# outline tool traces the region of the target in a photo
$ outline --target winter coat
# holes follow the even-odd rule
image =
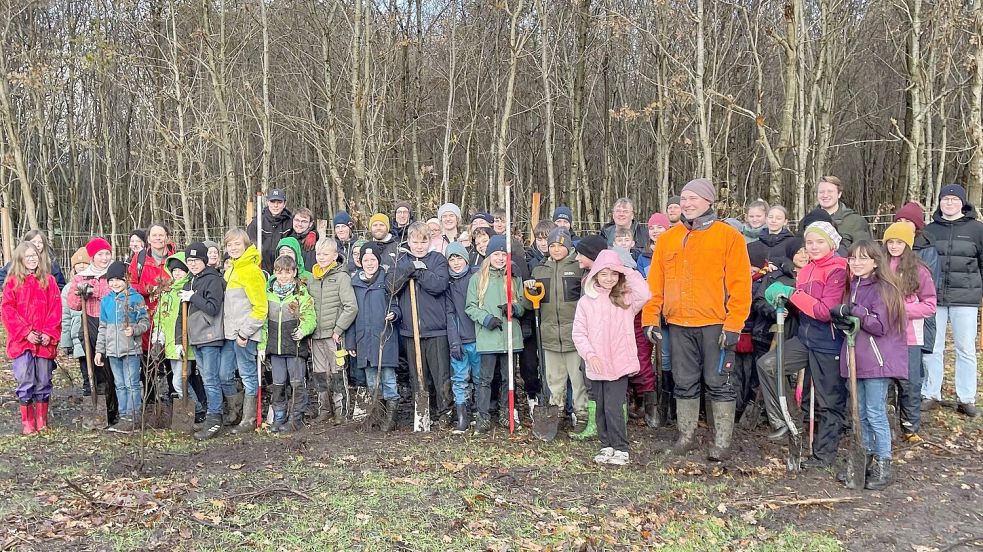
[[[787,240],[795,238],[794,234],[785,227],[778,234],[771,234],[764,230],[757,239],[747,245],[749,258],[758,259],[764,258],[766,262],[762,264],[772,263],[776,266],[781,266],[785,263],[790,263],[791,259],[786,258],[786,250]]]
[[[84,346],[82,342],[81,312],[72,310],[69,306],[68,301],[68,295],[69,289],[67,285],[61,292],[62,306],[62,331],[60,339],[59,347],[63,349],[71,349],[71,355],[75,358],[85,357]]]
[[[941,265],[939,255],[932,236],[923,232],[916,233],[913,249],[919,256],[929,269],[931,274],[933,283],[936,287],[936,295],[938,292],[938,284],[941,280]],[[923,328],[924,340],[921,349],[924,354],[931,354],[934,350],[937,327],[935,315],[925,319]]]
[[[925,333],[926,319],[933,318],[937,308],[937,299],[935,286],[928,268],[924,266],[918,266],[918,278],[919,286],[917,291],[905,298],[905,312],[907,319],[907,346],[922,346],[925,342]],[[900,262],[900,258],[891,258],[891,268],[896,272],[897,266]]]
[[[289,209],[284,208],[279,215],[273,216],[268,207],[265,207],[262,212],[262,254],[261,266],[264,271],[272,273],[273,264],[277,255],[277,244],[292,232],[292,214]],[[257,244],[257,221],[253,221],[247,227],[247,233],[253,244]]]
[[[541,253],[534,243],[534,244],[527,248],[525,254],[525,261],[531,273],[535,268],[544,264],[549,257],[548,254]]]
[[[354,272],[356,268],[354,264],[353,255],[354,246],[358,239],[353,230],[351,239],[343,242],[337,238],[335,238],[338,254],[342,259],[344,264],[348,265]]]
[[[188,335],[190,344],[199,347],[224,345],[226,334],[224,326],[225,288],[226,284],[222,276],[216,269],[206,266],[198,275],[190,274],[182,289],[194,292],[188,303]],[[177,336],[182,336],[182,326],[179,320]]]
[[[391,219],[392,223],[390,230],[393,235],[395,240],[399,247],[405,247],[408,242],[408,238],[406,234],[409,226],[416,222],[415,217],[411,214],[409,219],[406,225],[400,226],[395,222],[396,220],[394,213]]]
[[[316,328],[313,335],[314,339],[331,339],[334,335],[343,336],[355,320],[358,310],[357,300],[352,285],[352,278],[345,270],[343,265],[335,262],[326,269],[322,269],[319,265],[315,265],[312,274],[307,280],[308,291],[312,297],[317,318]]]
[[[112,291],[102,299],[100,306],[98,335],[96,342],[95,353],[101,353],[105,357],[122,357],[142,354],[141,336],[149,330],[150,324],[147,308],[141,294],[132,286],[122,292],[118,293]],[[128,337],[123,333],[127,324],[133,329],[133,335]]]
[[[268,308],[266,296],[266,281],[260,266],[260,254],[254,245],[250,245],[240,257],[232,261],[232,267],[223,275],[226,283],[223,319],[225,338],[229,340],[234,339],[238,336],[258,342],[262,339],[262,329],[267,320]]]
[[[868,223],[863,217],[847,206],[841,200],[838,204],[837,211],[831,215],[834,226],[842,239],[840,247],[847,250],[852,244],[864,240],[870,240],[872,237]]]
[[[855,339],[856,370],[858,379],[879,378],[908,379],[908,356],[906,335],[889,321],[887,310],[878,288],[880,284],[872,278],[854,278],[850,295],[853,306],[852,314],[860,320],[860,329]],[[840,373],[842,377],[849,377],[847,344],[843,343],[841,352]]]
[[[62,270],[55,258],[55,253],[53,249],[49,247],[47,252],[47,256],[50,262],[50,270],[51,274],[55,279],[57,286],[60,292],[67,284]],[[0,269],[0,288],[5,284],[7,275],[11,265],[8,263],[1,268]]]
[[[611,381],[637,374],[640,370],[634,326],[635,315],[640,312],[651,296],[646,282],[637,271],[623,266],[614,251],[606,250],[600,253],[585,281],[583,296],[577,304],[572,331],[572,336],[578,353],[586,362],[586,375],[590,380]],[[624,298],[628,304],[628,308],[619,307],[612,303],[608,291],[596,285],[596,275],[606,267],[623,275],[626,279],[628,289]],[[600,357],[604,367],[598,372],[593,369],[589,361],[594,357]]]
[[[150,347],[150,341],[156,326],[159,322],[156,316],[157,305],[161,294],[167,289],[171,282],[170,276],[166,269],[166,259],[175,254],[175,247],[173,243],[168,243],[165,247],[165,262],[158,263],[148,247],[140,252],[132,255],[128,266],[129,278],[129,283],[143,298],[147,309],[151,327],[142,337],[142,347],[144,351],[148,351]]]
[[[305,232],[299,233],[291,229],[285,237],[294,237],[299,243],[305,268],[309,271],[316,263],[316,244],[320,237],[313,223],[311,228]]]
[[[636,261],[636,269],[642,274],[643,278],[647,278],[648,272],[650,268],[652,260],[652,251],[649,247],[638,251],[638,256],[633,255]]]
[[[276,248],[276,256],[279,257],[279,253],[282,248],[286,247],[293,251],[295,259],[297,263],[297,275],[299,279],[306,280],[310,275],[303,257],[300,242],[294,237],[289,236],[281,239]],[[271,269],[267,282],[269,282],[276,278]],[[276,259],[273,260],[275,264]]]
[[[383,240],[373,240],[382,246],[382,251],[379,255],[380,268],[388,273],[395,265],[397,259],[397,255],[402,256],[407,254],[404,252],[399,254],[399,245],[392,233],[388,233]]]
[[[405,312],[400,321],[400,335],[412,338],[413,328],[409,281],[414,278],[416,285],[417,313],[421,339],[447,335],[447,315],[446,294],[449,283],[449,271],[447,261],[442,253],[431,251],[418,259],[412,254],[401,256],[395,268],[386,275],[387,285],[391,293],[398,297],[398,301]],[[427,269],[417,270],[412,263],[416,260],[420,260],[426,265]]]
[[[740,332],[749,313],[751,302],[751,283],[750,264],[746,245],[740,233],[729,225],[717,221],[714,212],[710,211],[690,223],[685,222],[668,229],[657,241],[648,276],[648,283],[652,296],[643,313],[643,326],[658,326],[662,315],[669,324],[690,327],[699,327],[722,324],[726,331]]]
[[[467,296],[470,282],[479,269],[469,265],[463,273],[457,276],[451,273],[448,287],[447,298],[448,314],[447,318],[448,340],[450,346],[472,343],[476,342],[476,330],[475,323],[468,315],[466,311],[467,303]]]
[[[67,301],[70,309],[81,312],[84,306],[86,315],[91,318],[98,319],[100,311],[101,299],[110,293],[107,280],[104,274],[97,277],[91,265],[85,270],[73,276],[68,285]],[[84,299],[78,294],[78,288],[81,284],[90,288],[90,295]],[[91,340],[95,336],[90,336]]]
[[[396,368],[399,364],[399,337],[396,330],[401,315],[401,311],[397,301],[386,288],[386,273],[380,269],[371,283],[364,280],[361,273],[354,278],[351,283],[358,306],[358,313],[353,324],[345,334],[345,348],[356,351],[355,364],[361,367],[367,366],[374,367],[383,366]],[[388,312],[393,312],[397,317],[392,321],[385,321]],[[382,361],[379,365],[380,335],[382,339]]]
[[[313,300],[301,280],[296,280],[296,286],[293,292],[281,297],[272,291],[275,280],[270,282],[266,295],[268,303],[268,318],[263,337],[258,346],[259,350],[264,350],[270,355],[298,357],[305,359],[310,357],[310,335],[314,332],[316,325],[316,317]],[[299,326],[302,336],[300,340],[294,340],[293,333]]]
[[[826,257],[817,261],[811,261],[798,272],[796,279],[796,289],[788,299],[800,312],[798,338],[807,349],[829,354],[838,354],[842,348],[843,334],[834,328],[831,321],[830,310],[835,306],[843,302],[844,292],[847,285],[847,261],[831,251]]]
[[[643,246],[649,242],[648,228],[646,224],[637,222],[633,220],[631,224],[634,241],[637,246]],[[608,247],[612,246],[614,241],[617,228],[613,221],[608,221],[598,234],[607,240]]]
[[[6,350],[9,358],[14,359],[28,351],[38,358],[53,359],[57,357],[57,351],[62,331],[62,312],[61,297],[56,281],[52,275],[48,275],[45,289],[34,274],[29,274],[20,285],[15,278],[8,278],[4,283],[0,313],[7,335],[7,343]],[[50,338],[48,345],[32,344],[27,339],[33,329]]]
[[[507,353],[507,317],[498,306],[506,304],[505,270],[488,266],[488,284],[483,297],[480,297],[478,288],[481,280],[481,269],[472,277],[468,287],[466,313],[476,324],[476,347],[478,354]],[[513,276],[513,304],[517,305],[517,312],[513,313],[512,326],[512,351],[519,351],[523,350],[523,339],[519,319],[525,311],[532,307],[522,295],[522,280],[517,276]],[[502,323],[501,328],[492,330],[485,326],[493,318],[498,318]]]
[[[559,352],[571,352],[576,350],[572,337],[574,319],[577,309],[577,302],[581,299],[582,287],[585,271],[579,266],[574,253],[558,262],[549,257],[545,264],[533,270],[533,278],[544,285],[545,295],[540,304],[540,334],[544,350]]]
[[[794,273],[790,273],[781,268],[768,274],[762,278],[752,301],[752,313],[753,323],[750,329],[753,340],[760,343],[771,344],[774,334],[772,327],[777,321],[776,309],[765,298],[765,292],[770,285],[776,282],[795,287],[796,283]],[[786,303],[786,317],[784,325],[784,333],[786,341],[798,335],[799,326],[799,316],[797,308],[792,303]]]
[[[945,220],[939,209],[933,214],[933,222],[926,226],[924,233],[932,237],[938,252],[941,274],[936,283],[939,306],[969,306],[978,307],[983,299],[983,223],[977,220],[976,212],[972,205],[964,204],[962,217],[953,221]]]
[[[181,302],[179,294],[188,280],[188,274],[179,279],[173,279],[165,292],[161,293],[157,309],[157,321],[156,328],[163,334],[165,358],[169,360],[177,360],[181,358],[175,347],[182,342],[180,334],[182,330],[179,326],[181,318]],[[164,266],[173,259],[178,260],[184,265],[184,269],[187,273],[184,251],[171,256],[165,261]],[[193,358],[190,349],[187,353],[189,359]]]

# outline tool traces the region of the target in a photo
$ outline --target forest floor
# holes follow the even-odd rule
[[[265,550],[852,550],[963,551],[983,547],[983,419],[968,420],[949,408],[925,414],[922,445],[895,444],[896,482],[882,492],[846,490],[828,471],[787,473],[784,467],[785,445],[767,442],[764,426],[750,434],[737,429],[732,460],[712,465],[704,457],[710,435],[704,426],[699,433],[701,448],[684,459],[667,459],[660,454],[674,439],[674,430],[630,427],[632,464],[625,467],[597,466],[592,460],[599,445],[572,441],[563,436],[548,444],[536,440],[526,428],[511,436],[500,429],[486,436],[412,433],[405,425],[391,435],[362,431],[359,425],[314,426],[294,436],[277,436],[264,431],[244,436],[223,435],[204,444],[168,431],[147,430],[143,435],[81,430],[81,395],[58,371],[49,432],[36,436],[20,436],[15,400],[5,391],[0,427],[0,550],[202,550],[251,548]],[[0,368],[0,388],[13,389],[9,370]],[[952,395],[950,373],[945,393]]]

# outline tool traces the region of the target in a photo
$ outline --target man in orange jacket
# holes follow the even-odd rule
[[[735,349],[751,305],[751,269],[745,241],[737,230],[718,220],[712,206],[717,196],[713,185],[708,179],[697,179],[685,184],[680,195],[681,223],[665,231],[657,242],[648,276],[652,298],[643,310],[642,322],[647,337],[654,343],[662,339],[660,317],[668,322],[673,360],[674,395],[677,409],[678,439],[669,452],[682,455],[694,447],[694,436],[699,416],[701,384],[706,384],[712,406],[715,435],[707,457],[714,461],[722,461],[729,449],[734,425],[736,398],[736,378],[731,374]]]

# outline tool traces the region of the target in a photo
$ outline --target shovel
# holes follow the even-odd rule
[[[784,370],[784,323],[786,315],[785,302],[780,300],[775,306],[776,310],[777,326],[775,335],[776,339],[776,368],[775,372],[777,395],[783,420],[788,429],[789,449],[786,461],[786,467],[788,471],[799,471],[801,466],[802,440],[798,429],[792,419],[789,411],[787,398],[785,393],[786,377]]]
[[[523,294],[531,303],[534,310],[536,329],[537,344],[540,361],[539,366],[539,377],[541,384],[541,389],[538,399],[538,403],[533,412],[533,434],[538,438],[547,442],[553,441],[557,434],[560,420],[559,408],[550,404],[551,397],[545,373],[545,358],[540,331],[541,320],[540,313],[540,304],[545,296],[545,287],[541,282],[537,282],[531,287],[524,287]]]
[[[81,311],[84,349],[92,393],[91,392],[92,401],[87,407],[83,408],[83,427],[90,429],[102,429],[108,426],[106,396],[99,394],[90,340],[89,322],[85,304],[85,299],[83,298]]]
[[[417,379],[417,387],[414,398],[414,432],[429,432],[431,428],[430,405],[429,389],[425,380],[422,364],[422,354],[421,349],[417,299],[416,298],[416,284],[415,279],[409,279],[411,311]]]
[[[172,405],[170,427],[173,431],[184,434],[192,434],[195,414],[195,407],[189,396],[188,375],[188,350],[189,346],[188,327],[188,302],[181,302],[182,340],[183,352],[181,361],[181,398],[176,404]]]
[[[860,327],[859,319],[852,316],[848,318],[851,327],[846,332],[848,355],[848,366],[852,436],[847,465],[846,486],[850,489],[865,489],[866,477],[866,449],[864,449],[857,394],[857,379],[855,343],[855,339]]]

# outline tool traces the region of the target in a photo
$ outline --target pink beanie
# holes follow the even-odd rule
[[[658,225],[663,227],[667,229],[670,228],[671,224],[668,218],[664,213],[656,212],[651,215],[648,221],[648,226]]]

